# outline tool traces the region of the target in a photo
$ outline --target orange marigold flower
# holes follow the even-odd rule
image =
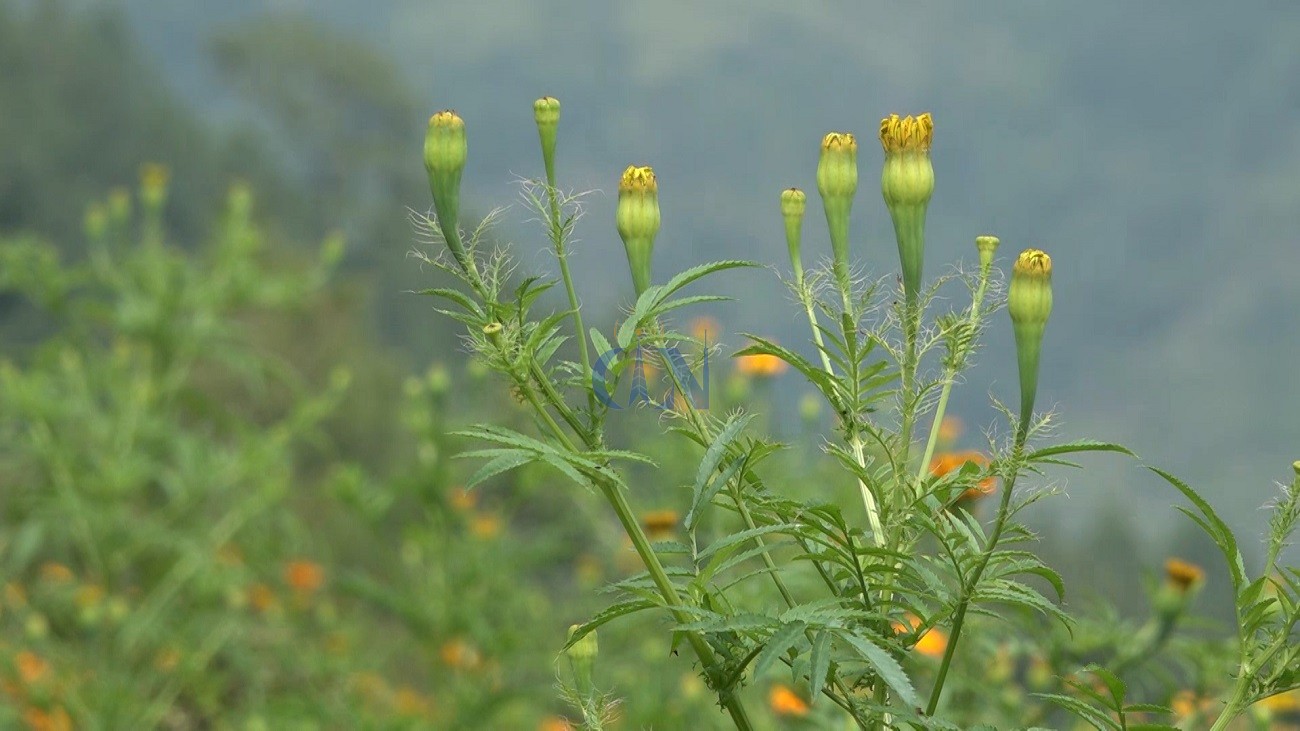
[[[936,628],[931,628],[922,634],[914,646],[914,650],[923,655],[934,658],[941,658],[945,653],[947,646],[947,638],[941,631]]]
[[[715,319],[708,316],[700,316],[693,319],[689,324],[689,334],[694,338],[701,341],[706,341],[710,343],[716,343],[721,332],[721,324]]]
[[[942,657],[947,647],[947,638],[938,628],[930,628],[923,633],[912,648],[923,655],[930,657]],[[915,631],[921,624],[921,620],[913,614],[907,614],[906,619],[906,624],[899,622],[893,622],[892,626],[896,633],[902,634]]]
[[[477,648],[465,640],[457,638],[444,643],[439,650],[440,658],[445,665],[460,670],[471,670],[480,666],[483,660]]]
[[[930,470],[935,477],[941,477],[961,468],[968,462],[974,463],[981,467],[988,467],[989,459],[978,451],[962,451],[964,452],[941,453],[932,460]],[[977,499],[993,492],[996,485],[996,478],[991,476],[982,479],[977,486],[970,488],[963,492],[961,499],[968,500]]]
[[[573,731],[573,727],[563,718],[556,716],[550,716],[543,719],[538,726],[536,731]]]
[[[672,537],[678,524],[679,515],[676,511],[669,509],[649,511],[643,515],[642,522],[649,537],[653,540],[665,540]]]
[[[324,569],[320,564],[305,560],[294,560],[287,563],[284,570],[284,582],[299,594],[312,594],[321,588],[324,582]]]
[[[409,686],[401,686],[395,692],[393,698],[393,706],[398,715],[414,717],[428,716],[432,711],[432,703],[428,698]]]
[[[449,501],[452,507],[459,510],[466,511],[473,509],[477,503],[477,496],[472,492],[463,487],[454,487],[450,492],[449,497]]]
[[[249,588],[248,595],[249,604],[257,611],[263,613],[270,611],[277,605],[277,600],[273,589],[263,583],[258,583],[253,585]]]
[[[783,685],[774,685],[769,693],[769,704],[775,714],[782,716],[790,716],[801,717],[807,715],[810,707],[806,701],[791,689]]]
[[[40,575],[42,579],[54,583],[68,583],[74,580],[74,573],[66,566],[57,562],[46,562],[40,568]]]
[[[24,714],[24,720],[31,731],[71,731],[73,727],[72,721],[66,710],[57,706],[48,711],[33,707],[28,708]]]
[[[958,417],[952,416],[945,416],[941,422],[938,435],[939,443],[946,445],[951,444],[959,438],[964,430],[964,426],[962,422]]]
[[[1167,580],[1181,592],[1186,592],[1195,585],[1199,585],[1204,579],[1205,575],[1204,570],[1192,563],[1176,558],[1169,558],[1166,562],[1165,567]]]
[[[475,536],[482,539],[489,539],[498,535],[501,530],[501,521],[499,517],[490,513],[483,513],[474,516],[470,524],[471,533]]]
[[[49,673],[49,663],[38,655],[28,650],[24,650],[17,653],[14,658],[14,664],[20,678],[24,684],[30,686],[40,683]]]
[[[789,366],[785,361],[774,355],[768,354],[741,355],[737,360],[737,372],[750,377],[765,378],[777,376],[786,371]]]

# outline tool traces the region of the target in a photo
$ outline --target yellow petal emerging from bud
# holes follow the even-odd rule
[[[652,168],[645,166],[629,166],[624,172],[619,185],[619,199],[616,212],[616,226],[624,243],[637,295],[641,294],[651,285],[651,258],[653,251],[654,240],[660,228],[661,220],[657,194],[657,180]]]
[[[924,251],[924,228],[926,212],[934,187],[934,175],[929,153],[933,137],[933,120],[929,113],[901,118],[895,114],[881,120],[880,140],[885,153],[881,182],[882,194],[894,224],[903,276],[905,294],[910,302],[914,302],[921,285]]]
[[[817,173],[818,192],[822,198],[834,255],[834,268],[838,285],[847,305],[849,298],[849,223],[852,205],[858,183],[857,154],[857,141],[851,133],[831,132],[823,138]]]
[[[803,278],[803,271],[801,259],[801,228],[806,209],[806,195],[799,188],[789,188],[781,193],[781,210],[784,220],[788,250],[795,276],[796,283],[801,283]]]
[[[454,111],[444,110],[433,115],[430,120],[424,144],[424,160],[439,225],[450,250],[462,268],[469,272],[472,268],[460,239],[458,224],[459,196],[462,175],[467,159],[467,141],[464,122]]]
[[[1020,254],[1014,266],[1008,296],[1008,309],[1013,325],[1017,349],[1021,388],[1021,419],[1018,436],[1023,440],[1028,429],[1037,387],[1039,354],[1044,330],[1052,309],[1053,299],[1051,284],[1051,258],[1041,250],[1027,249]]]

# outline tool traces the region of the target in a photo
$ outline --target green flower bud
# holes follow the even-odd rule
[[[598,642],[597,633],[593,630],[572,644],[565,652],[570,664],[575,680],[575,685],[580,697],[584,699],[588,698],[594,688],[593,681],[594,664],[598,654]],[[574,625],[569,628],[569,637],[572,638],[579,625]]]
[[[996,250],[1000,243],[999,239],[994,236],[985,235],[976,237],[975,241],[978,252],[980,265],[981,270],[986,270],[991,266]]]
[[[142,166],[140,176],[141,185],[139,198],[143,208],[152,214],[157,214],[165,205],[170,177],[170,172],[166,166],[155,163],[149,163]]]
[[[500,348],[502,343],[502,339],[503,325],[499,322],[492,322],[482,328],[483,332],[488,341],[495,347]]]
[[[657,191],[657,180],[651,167],[629,166],[624,172],[620,182],[618,203],[616,211],[616,224],[618,232],[624,243],[636,293],[638,297],[651,285],[651,260],[655,238],[660,229],[661,219]]]
[[[1300,477],[1300,460],[1299,460],[1292,463],[1293,471],[1296,473],[1297,477]]]
[[[554,185],[554,157],[556,144],[558,124],[560,117],[560,103],[557,99],[547,96],[534,101],[534,115],[539,134],[548,184]]]
[[[467,145],[464,122],[454,111],[446,110],[434,114],[430,120],[424,144],[424,160],[439,226],[451,252],[460,266],[468,272],[470,264],[461,240],[458,227],[459,197],[462,174],[467,160]]]
[[[835,274],[842,294],[847,302],[849,295],[849,222],[852,205],[858,182],[857,157],[857,144],[853,134],[831,132],[824,137],[817,172],[818,191],[822,198],[833,250]]]
[[[108,213],[104,205],[97,203],[93,203],[88,206],[84,216],[83,225],[84,232],[88,240],[96,242],[102,241],[106,234],[108,226]]]
[[[926,113],[915,117],[902,118],[894,114],[881,120],[879,136],[885,155],[881,181],[883,197],[893,221],[903,273],[904,292],[908,302],[915,302],[921,284],[924,250],[924,229],[926,212],[934,187],[934,176],[929,154],[933,136],[933,122],[930,114]]]
[[[1036,394],[1040,346],[1045,328],[1052,306],[1051,273],[1051,259],[1046,253],[1035,249],[1027,249],[1021,253],[1014,266],[1008,296],[1008,310],[1012,321],[1017,350],[1021,390],[1021,419],[1019,436],[1022,440],[1027,433]]]
[[[790,258],[797,283],[801,283],[803,278],[803,270],[801,260],[801,228],[806,209],[806,194],[797,188],[790,188],[781,193],[781,211],[784,219],[787,244]]]
[[[129,190],[123,187],[117,187],[110,190],[108,198],[108,212],[110,222],[115,229],[121,229],[129,225],[132,215],[132,199]]]

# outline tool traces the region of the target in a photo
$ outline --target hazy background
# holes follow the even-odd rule
[[[589,198],[573,266],[585,304],[598,324],[613,323],[630,290],[622,249],[612,227],[616,176],[630,162],[656,167],[665,224],[655,254],[659,276],[701,261],[744,257],[788,269],[776,198],[784,186],[812,188],[818,141],[830,129],[857,133],[863,174],[853,232],[855,256],[876,276],[896,269],[892,230],[875,186],[877,120],[887,113],[934,113],[936,190],[929,217],[927,274],[973,259],[976,234],[1001,236],[1000,266],[1031,245],[1053,255],[1056,305],[1046,341],[1040,401],[1062,415],[1061,436],[1117,440],[1204,490],[1256,554],[1267,502],[1300,454],[1294,369],[1300,361],[1300,43],[1300,4],[1259,3],[1246,10],[1209,2],[1118,4],[978,3],[603,2],[588,0],[429,3],[412,0],[22,2],[0,1],[11,34],[0,55],[0,228],[78,231],[83,205],[110,185],[130,182],[144,158],[171,165],[177,192],[170,212],[179,231],[202,231],[200,205],[234,177],[250,178],[282,227],[308,241],[336,227],[350,234],[349,269],[371,302],[377,332],[417,371],[432,358],[459,358],[427,303],[401,294],[427,280],[404,256],[412,242],[404,212],[428,206],[419,152],[425,120],[435,109],[454,108],[467,120],[471,148],[463,198],[478,212],[518,200],[514,177],[541,174],[530,101],[545,93],[563,100],[558,170],[562,187],[604,191]],[[1115,562],[1064,554],[1053,559],[1100,588],[1113,582],[1088,571],[1132,559],[1131,546],[1215,561],[1172,507],[1176,494],[1130,461],[1089,459],[1090,472],[1060,475],[1069,497],[1034,508],[1050,556],[1054,531],[1099,535]],[[743,299],[714,311],[735,346],[740,331],[762,331],[803,347],[806,332],[773,272],[758,270],[717,279],[714,288]],[[994,422],[987,396],[1014,398],[1014,359],[1003,314],[951,409],[973,427]],[[549,268],[527,213],[515,206],[499,234],[515,242],[526,265]],[[823,222],[810,215],[805,254],[828,255]],[[787,375],[782,385],[797,397],[804,385]]]

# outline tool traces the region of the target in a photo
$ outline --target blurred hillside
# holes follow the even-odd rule
[[[392,0],[370,3],[242,0],[208,4],[128,0],[109,4],[48,0],[0,4],[0,230],[37,230],[60,242],[77,240],[84,206],[111,186],[131,183],[141,161],[169,164],[175,182],[167,220],[182,242],[198,242],[209,224],[204,204],[238,177],[258,190],[259,214],[283,241],[314,241],[336,228],[350,241],[343,266],[376,340],[357,344],[356,358],[402,371],[455,356],[452,330],[404,292],[429,282],[404,255],[412,241],[405,210],[427,206],[416,150],[428,111],[455,106],[471,125],[467,201],[480,212],[515,199],[510,180],[539,168],[528,102],[544,92],[564,100],[559,179],[571,188],[608,190],[628,162],[653,163],[662,180],[665,223],[657,270],[728,256],[782,262],[775,193],[790,184],[811,188],[816,141],[827,129],[850,129],[869,141],[877,118],[890,111],[934,111],[938,124],[935,164],[939,185],[930,220],[930,266],[973,257],[973,235],[996,232],[1008,251],[1042,245],[1057,259],[1057,306],[1045,356],[1042,402],[1060,408],[1064,435],[1116,439],[1205,489],[1247,537],[1260,534],[1262,504],[1294,458],[1300,398],[1285,367],[1300,357],[1300,292],[1295,286],[1300,151],[1300,8],[1285,4],[1244,14],[1204,2],[1140,14],[1090,7],[835,10],[766,2],[735,5],[492,2],[461,6]],[[1058,558],[1071,577],[1112,595],[1136,595],[1134,573],[1110,574],[1133,556],[1112,534],[1127,521],[1133,541],[1157,553],[1170,546],[1208,563],[1210,554],[1175,517],[1172,494],[1131,465],[1092,459],[1088,477],[1066,483],[1068,495],[1039,514],[1042,530],[1113,550],[1113,564],[1070,549]],[[608,194],[592,196],[573,268],[595,323],[614,321],[627,284]],[[799,344],[798,320],[774,277],[760,271],[725,279],[724,290],[745,299],[713,310],[729,333],[759,329]],[[971,425],[992,421],[987,395],[1007,395],[1013,374],[1009,329],[997,330],[953,406]],[[875,276],[893,270],[889,225],[869,183],[858,202],[857,249]],[[511,211],[500,234],[522,246],[522,262],[545,268],[525,213]],[[0,302],[5,332],[30,331],[13,299]],[[802,390],[791,378],[783,403],[794,404]],[[866,143],[864,171],[880,159]]]

